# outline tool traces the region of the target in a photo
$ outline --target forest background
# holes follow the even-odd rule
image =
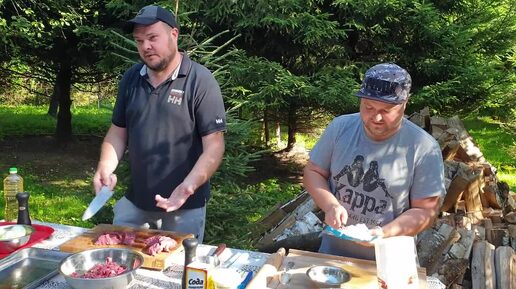
[[[269,162],[272,151],[287,159],[286,170],[295,175],[303,164],[288,161],[289,156],[298,156],[311,148],[324,128],[334,116],[358,111],[358,100],[354,95],[367,68],[380,62],[395,62],[409,71],[413,80],[412,94],[407,115],[428,106],[433,114],[443,116],[459,115],[465,122],[489,161],[499,169],[498,177],[516,190],[516,17],[516,2],[508,0],[481,1],[362,0],[277,0],[164,1],[84,0],[0,0],[0,137],[3,144],[0,159],[0,170],[6,174],[9,166],[17,166],[26,180],[26,190],[31,193],[33,219],[88,227],[111,220],[113,202],[91,221],[81,221],[80,216],[92,197],[91,179],[96,165],[101,138],[107,130],[119,80],[123,72],[138,59],[134,41],[120,30],[124,21],[131,18],[145,5],[158,4],[176,12],[180,28],[180,45],[191,57],[211,69],[221,86],[228,115],[227,147],[223,165],[212,181],[213,197],[208,207],[207,243],[216,243],[223,240],[234,246],[252,249],[254,223],[277,204],[291,199],[302,190],[298,179],[293,181],[264,177],[276,162]],[[49,140],[54,151],[46,154],[47,163],[56,162],[53,169],[20,156],[17,148],[26,147],[33,151]],[[126,160],[116,171],[121,178],[117,191],[119,198],[129,182]],[[66,154],[70,148],[82,142],[88,145],[78,146],[92,151],[91,155],[83,151]],[[76,162],[65,169],[57,169],[68,157]],[[83,168],[82,174],[74,174],[72,168]],[[261,161],[270,164],[266,168],[255,165]]]

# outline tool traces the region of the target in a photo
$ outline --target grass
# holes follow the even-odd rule
[[[12,106],[0,106],[0,139],[8,136],[33,135],[54,134],[56,125],[56,119],[47,114],[47,107],[39,106],[33,106],[23,105],[14,107]],[[110,124],[111,115],[112,111],[107,108],[98,108],[90,106],[82,107],[72,108],[72,126],[74,134],[95,135],[104,135]]]
[[[465,126],[487,161],[497,168],[497,176],[499,180],[508,183],[512,191],[516,193],[516,128],[512,125],[505,124],[495,121],[488,117],[482,117],[478,118],[468,118],[463,121]]]

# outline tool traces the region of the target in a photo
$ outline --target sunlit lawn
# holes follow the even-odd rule
[[[465,126],[475,142],[478,146],[483,154],[486,160],[498,169],[497,177],[501,181],[507,182],[514,193],[516,190],[516,127],[497,122],[487,117],[471,119],[464,120]]]

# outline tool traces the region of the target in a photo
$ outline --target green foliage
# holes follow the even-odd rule
[[[213,195],[208,204],[207,211],[207,218],[205,238],[209,243],[215,244],[223,242],[232,247],[247,249],[253,249],[253,242],[257,236],[253,235],[253,230],[256,229],[256,221],[265,216],[271,208],[278,204],[281,204],[295,197],[302,190],[299,185],[280,184],[276,179],[270,179],[262,183],[244,188],[235,188],[231,186],[221,185],[214,186]]]

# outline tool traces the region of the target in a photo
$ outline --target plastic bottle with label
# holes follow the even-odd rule
[[[18,173],[17,168],[13,167],[9,169],[9,175],[4,179],[3,184],[5,205],[4,216],[4,221],[16,221],[18,216],[18,202],[15,195],[24,191],[23,184],[23,179]]]

